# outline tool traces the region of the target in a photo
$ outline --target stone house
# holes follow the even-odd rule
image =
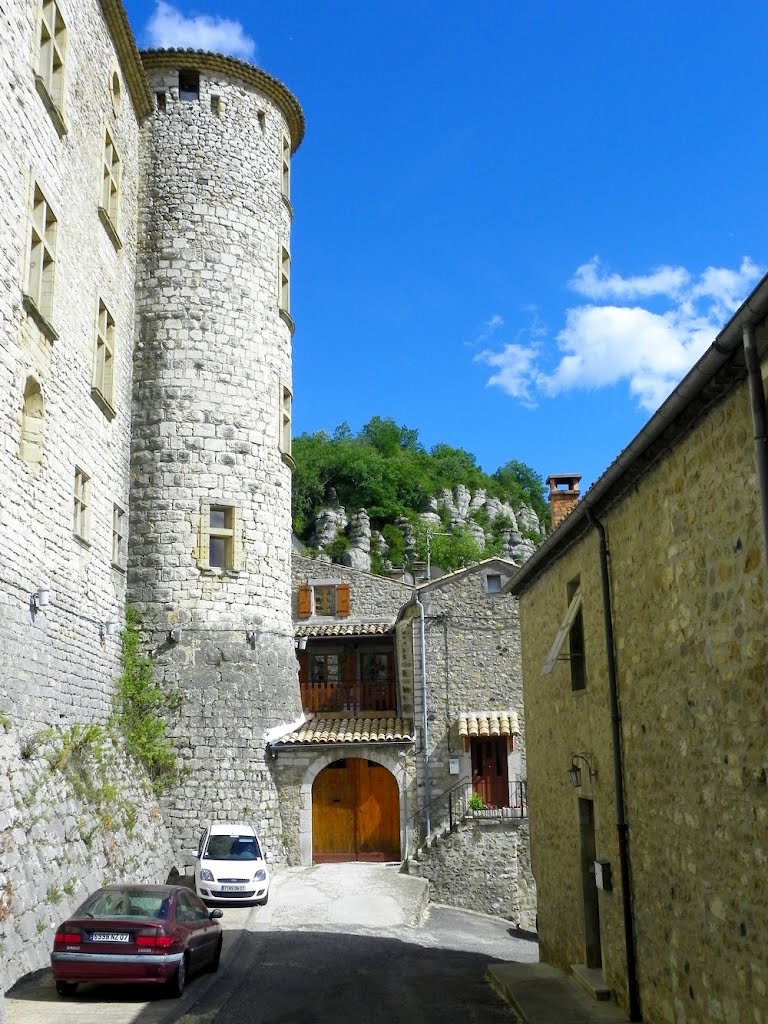
[[[593,969],[633,1019],[655,1024],[703,1024],[712,1020],[764,1023],[768,1004],[768,901],[765,882],[768,800],[766,528],[768,524],[768,463],[766,455],[766,379],[768,375],[768,278],[764,279],[650,421],[516,575],[507,589],[520,600],[533,868],[539,893],[538,915],[541,958],[565,969]]]
[[[528,864],[522,694],[516,601],[500,594],[517,566],[497,557],[416,587],[355,569],[293,554],[294,623],[302,707],[301,720],[272,734],[269,747],[292,861],[305,863],[340,860],[408,861],[410,870],[429,877],[442,901],[503,914],[532,929],[535,917],[535,894]],[[452,819],[455,825],[468,814],[471,825],[434,846],[432,840]]]

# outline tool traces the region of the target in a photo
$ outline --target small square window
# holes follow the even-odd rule
[[[185,102],[193,102],[199,100],[200,86],[200,78],[199,71],[192,69],[180,69],[178,81],[179,83],[179,99]]]
[[[486,577],[486,592],[489,594],[498,594],[501,590],[501,574],[488,574]]]
[[[336,585],[325,586],[314,586],[314,611],[315,615],[331,616],[336,614]]]
[[[87,542],[89,538],[90,516],[90,479],[80,468],[75,468],[74,493],[73,532],[80,540]]]
[[[209,566],[227,569],[233,567],[234,557],[234,530],[235,511],[233,507],[221,506],[210,506],[209,513],[209,555],[208,562]]]

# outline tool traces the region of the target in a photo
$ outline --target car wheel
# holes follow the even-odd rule
[[[172,997],[179,998],[182,994],[186,985],[188,966],[188,954],[185,953],[179,963],[176,971],[168,983],[169,993]]]
[[[219,968],[223,942],[223,938],[219,938],[215,951],[209,966],[209,971],[213,973],[217,972]]]
[[[76,992],[78,983],[62,981],[56,981],[56,991],[59,996],[71,996]]]

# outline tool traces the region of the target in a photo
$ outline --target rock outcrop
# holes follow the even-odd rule
[[[418,521],[434,535],[465,531],[484,549],[494,540],[501,542],[501,555],[520,565],[535,551],[535,542],[529,534],[543,535],[542,525],[534,509],[524,505],[516,509],[480,488],[473,493],[463,484],[450,489],[444,489],[429,501],[426,509],[418,515]],[[335,504],[336,496],[332,489],[328,495],[328,503],[317,512],[308,544],[321,557],[329,557],[328,549],[337,545],[341,537],[346,539],[347,545],[336,560],[346,566],[370,572],[372,566],[372,551],[387,570],[393,568],[387,543],[379,532],[371,529],[370,518],[365,508],[349,515],[343,506]],[[416,559],[418,528],[409,519],[399,518],[394,524],[403,534],[406,562],[413,563]]]

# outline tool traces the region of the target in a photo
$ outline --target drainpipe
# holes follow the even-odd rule
[[[751,402],[754,433],[755,461],[757,470],[760,496],[764,546],[763,550],[766,567],[768,567],[768,419],[761,370],[754,340],[754,328],[752,322],[747,322],[743,329],[743,343],[746,367],[748,374]]]
[[[587,517],[598,533],[604,623],[610,703],[615,800],[622,895],[630,1021],[642,1021],[637,971],[632,902],[628,832],[625,808],[621,735],[621,720],[618,697],[618,689],[610,590],[609,557],[604,526],[595,516],[591,509],[587,508]]]
[[[423,704],[422,741],[424,764],[425,810],[426,838],[428,839],[431,833],[431,823],[430,804],[431,788],[428,738],[429,740],[428,723],[427,692],[427,673],[425,635],[425,620],[424,607],[417,592],[414,597],[419,607],[420,621],[421,662],[423,689]]]

